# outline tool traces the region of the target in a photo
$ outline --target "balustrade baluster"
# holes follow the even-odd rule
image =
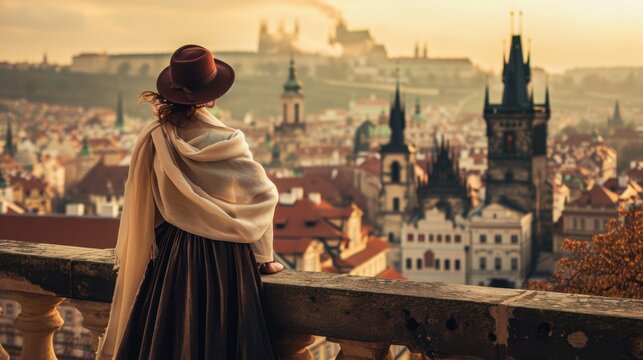
[[[327,338],[327,340],[338,343],[341,349],[336,358],[336,360],[393,360],[394,358],[390,348],[390,344],[373,342],[373,343],[331,338]]]
[[[13,293],[13,298],[21,304],[21,311],[14,321],[14,325],[18,330],[22,332],[23,338],[22,351],[20,355],[20,360],[57,360],[56,356],[54,352],[53,341],[54,332],[60,328],[64,322],[57,310],[57,307],[65,298],[46,295],[21,293]]]

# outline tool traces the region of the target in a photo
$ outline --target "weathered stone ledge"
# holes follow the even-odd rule
[[[283,332],[316,335],[361,342],[405,345],[412,350],[437,357],[456,356],[491,359],[502,358],[531,359],[614,359],[643,357],[643,301],[637,300],[494,288],[438,283],[420,283],[321,273],[286,271],[263,278],[270,314]],[[0,240],[0,292],[30,292],[95,302],[110,302],[116,274],[113,251]]]

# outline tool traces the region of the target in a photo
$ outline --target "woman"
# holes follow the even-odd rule
[[[144,92],[142,98],[152,103],[157,119],[147,124],[140,133],[133,152],[125,192],[124,205],[116,248],[119,269],[107,331],[99,346],[98,359],[273,359],[277,357],[264,316],[261,299],[261,283],[259,272],[274,273],[283,269],[282,265],[273,261],[272,244],[272,220],[278,197],[276,189],[261,166],[253,160],[242,131],[227,127],[205,109],[230,89],[234,80],[234,70],[201,46],[187,45],[175,50],[168,67],[161,72],[157,80],[158,93]]]

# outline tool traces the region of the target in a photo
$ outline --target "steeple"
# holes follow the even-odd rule
[[[301,83],[297,80],[295,62],[293,58],[291,57],[289,65],[289,75],[287,80],[284,84],[283,88],[285,93],[296,93],[296,94],[300,93],[301,87]]]
[[[123,92],[119,91],[117,100],[116,119],[115,126],[116,130],[121,131],[124,129],[124,118],[122,102],[122,93]]]
[[[81,152],[80,150],[79,156],[89,156],[91,155],[91,151],[89,145],[88,137],[86,136],[83,138]]]
[[[420,105],[420,100],[419,96],[417,96],[414,108],[414,112],[411,118],[415,121],[421,121],[423,120],[421,104]]]
[[[397,71],[396,87],[395,91],[394,100],[390,110],[389,123],[391,130],[390,140],[388,145],[395,148],[405,148],[404,133],[405,125],[405,110],[401,100],[399,78],[399,67]]]
[[[485,86],[484,107],[487,108],[490,104],[489,93],[489,89],[488,78],[485,85]]]
[[[620,113],[620,104],[618,100],[616,100],[614,108],[614,110],[612,118],[612,126],[617,127],[621,127],[623,124],[623,120]]]
[[[13,136],[12,128],[10,120],[7,120],[7,125],[5,134],[5,138],[4,149],[3,154],[13,157],[15,155],[14,151]]]
[[[547,112],[549,113],[550,111],[550,101],[549,90],[549,86],[547,83],[545,94],[545,102],[544,106],[545,106]]]
[[[504,62],[503,75],[502,77],[504,86],[502,105],[508,107],[521,107],[528,106],[529,102],[527,88],[530,81],[530,64],[524,62],[523,57],[521,35],[512,35],[511,45],[508,62]]]

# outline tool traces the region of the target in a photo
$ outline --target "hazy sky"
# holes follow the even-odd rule
[[[500,65],[503,39],[508,39],[510,28],[509,11],[523,9],[523,35],[532,38],[533,63],[552,72],[579,66],[643,66],[643,0],[384,0],[159,0],[0,0],[0,60],[19,61],[38,61],[45,51],[53,62],[69,63],[73,54],[89,51],[106,51],[110,53],[135,52],[168,52],[185,43],[197,43],[216,50],[255,50],[260,19],[268,20],[271,31],[282,21],[289,30],[294,19],[299,18],[303,45],[306,49],[330,52],[327,40],[334,21],[313,3],[321,3],[337,9],[347,21],[350,28],[369,28],[374,37],[385,45],[391,55],[411,55],[416,40],[428,43],[430,57],[467,56],[484,68],[497,70]]]

